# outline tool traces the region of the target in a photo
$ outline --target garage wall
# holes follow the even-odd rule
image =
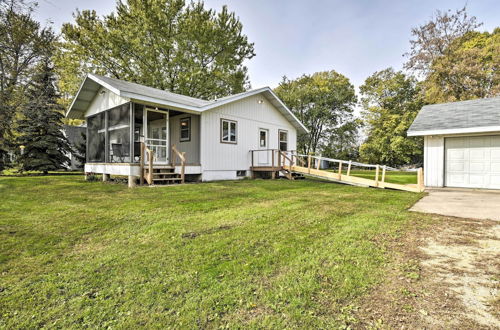
[[[444,137],[440,136],[424,136],[424,182],[425,186],[430,187],[444,187]]]

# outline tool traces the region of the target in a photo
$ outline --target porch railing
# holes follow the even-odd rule
[[[172,149],[172,155],[171,159],[172,161],[172,165],[175,166],[177,158],[177,157],[180,159],[181,163],[181,174],[180,172],[181,179],[181,183],[184,183],[185,181],[185,169],[186,161],[185,152],[181,152],[177,149],[175,145],[172,145],[171,151]]]
[[[140,184],[143,185],[144,183],[144,177],[148,183],[148,184],[152,184],[153,182],[153,165],[154,151],[153,151],[147,147],[147,145],[143,142],[141,142],[140,147]],[[147,163],[148,169],[148,173],[146,177],[144,174],[145,162],[146,156],[148,161]]]

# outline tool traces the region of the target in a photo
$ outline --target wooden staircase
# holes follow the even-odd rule
[[[153,165],[152,170],[151,177],[149,174],[149,169],[147,166],[144,170],[144,176],[150,185],[160,185],[175,184],[182,183],[183,179],[179,173],[175,173],[175,166],[163,166]]]
[[[171,156],[172,165],[164,165],[154,164],[154,152],[147,147],[144,143],[141,143],[140,180],[141,185],[143,185],[145,180],[150,185],[158,185],[179,184],[185,182],[185,167],[186,161],[185,152],[179,152],[175,145],[172,146],[172,158]],[[176,168],[175,164],[178,156],[180,163],[180,173],[176,173]],[[145,161],[147,157],[147,165]]]

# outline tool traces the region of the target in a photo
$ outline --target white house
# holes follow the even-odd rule
[[[104,178],[110,175],[127,175],[134,182],[141,174],[141,142],[154,156],[155,176],[158,181],[175,180],[167,170],[178,174],[181,170],[181,154],[184,153],[185,165],[182,169],[188,179],[205,181],[235,179],[253,175],[253,171],[277,166],[278,149],[290,153],[296,149],[297,135],[308,131],[270,88],[265,87],[214,100],[204,100],[181,95],[133,83],[88,73],[65,116],[69,118],[87,120],[87,160],[84,172],[102,173]]]
[[[500,189],[500,97],[490,98],[424,106],[419,113],[408,131],[408,136],[424,136],[424,182],[427,187],[454,187]]]

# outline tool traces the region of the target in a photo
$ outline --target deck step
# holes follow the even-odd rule
[[[155,178],[154,177],[153,182],[162,181],[181,181],[181,178]]]
[[[153,172],[153,177],[162,176],[170,176],[179,175],[178,173],[172,172]]]

